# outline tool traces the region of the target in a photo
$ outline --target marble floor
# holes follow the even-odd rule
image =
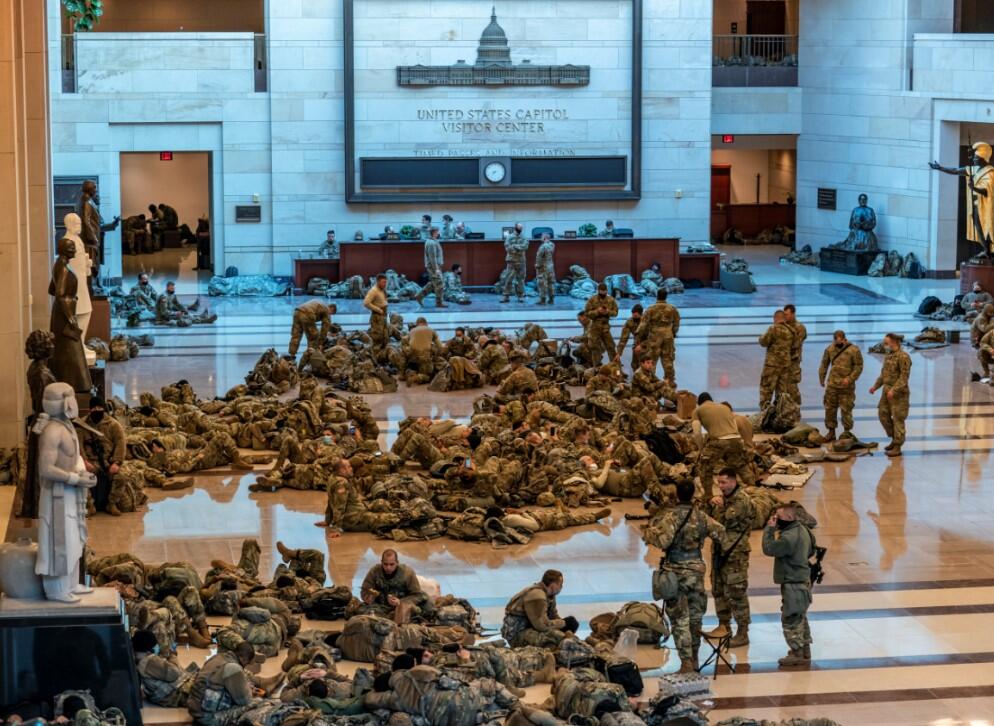
[[[738,673],[719,676],[713,687],[718,697],[713,721],[739,713],[764,718],[827,716],[843,724],[986,724],[994,722],[994,509],[991,446],[994,439],[994,388],[970,382],[970,372],[979,368],[966,335],[963,342],[930,352],[913,352],[911,412],[904,458],[891,460],[879,454],[841,463],[816,465],[810,482],[792,493],[819,519],[818,542],[828,547],[825,583],[816,589],[812,618],[814,664],[809,671],[777,672],[775,660],[784,653],[771,561],[763,556],[754,532],[750,580],[754,620],[749,647],[733,651]],[[803,413],[808,423],[823,423],[817,365],[834,329],[842,328],[863,348],[866,368],[857,390],[856,433],[865,440],[887,442],[869,392],[882,362],[864,350],[890,330],[914,337],[924,325],[911,315],[925,294],[948,300],[958,291],[958,281],[857,278],[777,262],[783,248],[724,249],[750,259],[759,290],[754,296],[702,289],[671,298],[683,315],[677,350],[677,375],[680,388],[709,391],[746,413],[756,409],[763,352],[756,342],[777,307],[792,301],[809,332],[803,367]],[[258,474],[228,471],[197,476],[195,489],[178,492],[151,491],[148,510],[115,518],[100,514],[90,522],[91,544],[98,554],[129,550],[149,561],[188,560],[204,570],[212,558],[237,558],[241,539],[254,536],[263,546],[263,571],[275,566],[275,541],[326,551],[331,580],[356,586],[387,543],[359,533],[332,540],[312,524],[324,510],[323,495],[313,492],[250,493],[247,488]],[[565,572],[561,609],[583,620],[634,599],[649,599],[649,573],[658,556],[641,542],[637,525],[623,516],[641,509],[638,501],[613,505],[613,515],[599,525],[539,535],[527,546],[502,549],[445,539],[394,545],[419,574],[439,580],[442,590],[470,598],[481,609],[484,623],[496,626],[507,598],[550,566]],[[302,301],[291,298],[209,301],[220,317],[216,325],[187,329],[151,328],[157,343],[133,361],[107,365],[108,392],[133,404],[141,393],[185,377],[203,397],[218,395],[240,382],[264,347],[286,348],[292,307]],[[475,295],[473,305],[436,311],[410,302],[392,308],[408,317],[423,313],[445,339],[457,325],[492,325],[511,330],[535,320],[554,337],[575,333],[579,301],[561,297],[553,309],[515,303],[500,305],[492,295]],[[421,387],[368,398],[388,445],[405,415],[468,418],[475,393],[433,394]],[[365,325],[359,301],[343,301],[337,319],[347,330]],[[623,301],[616,334],[634,301]]]

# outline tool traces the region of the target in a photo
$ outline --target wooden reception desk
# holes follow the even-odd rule
[[[680,277],[679,239],[675,238],[582,238],[578,239],[556,239],[555,265],[557,279],[567,276],[570,266],[576,264],[584,267],[593,279],[600,280],[609,275],[627,273],[638,280],[641,273],[655,261],[659,262],[665,277]],[[390,268],[412,280],[418,280],[424,270],[422,241],[374,241],[340,242],[340,276],[342,280],[354,275],[361,275],[364,279]],[[493,285],[505,267],[505,249],[501,240],[454,240],[442,242],[445,271],[455,263],[462,264],[464,286]],[[527,255],[528,278],[533,277],[535,254],[541,242],[532,240]]]

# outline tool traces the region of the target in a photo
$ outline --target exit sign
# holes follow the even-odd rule
[[[160,161],[173,161],[173,152],[169,151],[160,152]]]
[[[731,134],[726,134],[722,136],[722,142],[725,144],[732,144],[735,140],[735,136]]]

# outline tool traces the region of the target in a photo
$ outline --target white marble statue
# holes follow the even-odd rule
[[[88,254],[80,236],[82,228],[82,220],[78,214],[71,212],[64,216],[64,225],[66,229],[65,238],[74,240],[77,253],[70,261],[70,268],[78,279],[76,313],[77,323],[82,332],[81,339],[84,343],[84,353],[88,367],[96,364],[96,353],[85,345],[88,327],[93,308],[90,296],[88,279],[92,268],[92,261]]]
[[[40,485],[39,508],[38,551],[35,573],[42,576],[44,592],[47,599],[71,603],[80,601],[79,595],[92,591],[80,584],[80,565],[87,536],[86,510],[87,490],[96,484],[96,476],[86,470],[73,421],[79,414],[74,390],[66,383],[56,382],[48,385],[44,390],[42,405],[43,411],[33,429],[39,434],[38,474]]]

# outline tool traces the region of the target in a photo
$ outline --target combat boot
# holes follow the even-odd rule
[[[545,656],[544,666],[542,670],[534,672],[535,683],[546,683],[550,684],[554,682],[557,674],[557,663],[554,654],[548,652]]]
[[[188,477],[183,479],[171,479],[164,482],[161,488],[165,491],[181,490],[193,486],[193,477]]]
[[[235,456],[230,465],[232,469],[243,471],[250,471],[254,469],[253,465],[246,462],[239,456]]]
[[[696,670],[693,664],[690,660],[681,660],[680,669],[676,672],[679,674],[688,674],[695,673]]]
[[[883,448],[887,452],[891,451],[895,446],[896,445],[892,442],[890,443]]]
[[[828,429],[826,434],[824,437],[824,441],[827,443],[834,441],[836,438],[835,429]]]
[[[810,661],[811,657],[811,655],[810,644],[803,646],[803,657],[806,659]]]
[[[711,630],[703,634],[713,638],[718,637],[722,637],[730,632],[730,620],[720,620],[718,626]]]
[[[805,666],[809,664],[810,660],[804,657],[803,649],[799,650],[792,649],[787,655],[778,660],[778,665],[782,668]]]
[[[288,562],[296,557],[297,554],[297,550],[288,548],[282,541],[277,541],[276,547],[284,562]]]
[[[509,296],[505,295],[500,299],[499,303],[506,303],[510,302],[510,300]]]
[[[115,504],[108,504],[106,511],[109,515],[116,517],[120,517],[122,513]]]
[[[892,444],[891,448],[885,451],[885,454],[889,457],[898,457],[902,456],[901,445],[897,444]]]
[[[287,655],[283,662],[281,667],[283,671],[289,671],[291,667],[297,664],[304,649],[303,644],[298,638],[292,638],[289,643]]]
[[[256,677],[253,680],[255,685],[264,691],[267,696],[271,695],[283,684],[286,674],[281,672],[273,676],[264,678]]]
[[[191,626],[189,626],[185,633],[187,641],[192,647],[204,649],[209,648],[211,644],[211,640],[209,637],[205,638],[204,636]]]
[[[729,640],[729,648],[736,648],[745,646],[749,644],[749,634],[748,636],[749,626],[746,624],[739,624],[734,636]]]

